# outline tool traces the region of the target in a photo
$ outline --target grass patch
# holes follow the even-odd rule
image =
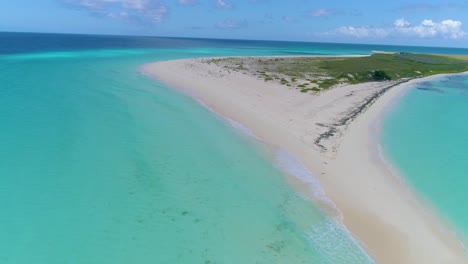
[[[333,86],[339,83],[338,82],[336,79],[327,79],[325,80],[324,80],[319,83],[319,87],[322,89],[328,89]]]
[[[367,57],[344,58],[346,59],[321,61],[318,67],[331,76],[342,76],[348,74],[353,74],[355,81],[359,83],[369,81],[380,81],[393,79],[410,78],[422,76],[426,76],[438,73],[450,73],[468,71],[468,61],[462,60],[452,57],[446,56],[421,54],[401,53],[393,54],[377,54]]]
[[[304,92],[311,91],[316,92],[327,89],[341,83],[355,84],[372,81],[384,81],[420,77],[443,73],[455,73],[468,71],[468,56],[401,53],[380,53],[369,56],[361,57],[299,57],[277,58],[229,58],[213,59],[208,61],[231,70],[244,71],[251,71],[266,81],[273,81],[275,76],[276,81],[287,86],[295,86]],[[312,84],[319,87],[307,88],[306,83]]]

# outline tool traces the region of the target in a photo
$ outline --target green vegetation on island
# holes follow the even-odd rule
[[[318,92],[339,84],[355,84],[373,81],[382,81],[408,79],[444,73],[456,73],[468,71],[468,57],[464,56],[402,53],[378,53],[370,56],[354,57],[239,57],[212,59],[207,62],[214,63],[229,70],[247,72],[265,81],[275,81],[283,85],[299,89],[303,92]]]

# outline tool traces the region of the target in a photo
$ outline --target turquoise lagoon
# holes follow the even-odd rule
[[[468,245],[468,135],[468,75],[452,75],[417,84],[408,91],[384,117],[381,135],[381,142],[384,155],[412,188],[419,192],[423,198],[430,204],[433,209],[452,225],[459,238],[464,244]]]

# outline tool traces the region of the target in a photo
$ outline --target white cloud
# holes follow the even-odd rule
[[[164,4],[160,4],[148,9],[143,12],[144,16],[155,22],[162,22],[168,12],[168,8]]]
[[[394,25],[396,27],[406,27],[410,25],[410,23],[406,20],[402,18],[395,20]]]
[[[332,15],[333,13],[333,11],[329,9],[325,8],[321,8],[319,9],[313,10],[311,13],[312,16],[316,17]]]
[[[180,5],[187,6],[192,6],[197,4],[199,2],[196,0],[179,0],[177,1]]]
[[[127,19],[129,16],[127,12],[123,11],[119,12],[112,12],[108,13],[108,15],[106,16],[113,18],[123,19]]]
[[[223,0],[216,0],[216,7],[222,9],[230,9],[234,6],[233,5]]]
[[[166,5],[163,1],[155,0],[63,0],[64,3],[74,6],[83,8],[93,13],[114,18],[127,19],[131,19],[139,21],[154,22],[162,22],[168,12],[168,9]]]
[[[215,25],[216,28],[220,29],[224,29],[229,30],[238,29],[242,28],[247,27],[247,23],[248,24],[246,20],[239,20],[229,19],[225,19],[225,20],[216,24]]]
[[[349,36],[357,38],[378,37],[380,38],[388,36],[388,32],[386,30],[377,28],[359,27],[348,26],[346,27],[340,27],[333,32],[337,35],[342,35]]]
[[[284,16],[283,15],[282,20],[285,22],[290,24],[299,22],[300,21],[296,18],[291,16]]]
[[[402,18],[395,20],[392,26],[379,28],[373,27],[361,27],[345,26],[338,28],[333,31],[324,33],[327,35],[338,35],[359,38],[383,38],[391,36],[398,37],[404,36],[409,37],[427,38],[434,37],[439,37],[453,39],[460,39],[466,36],[468,34],[462,30],[462,22],[455,20],[449,19],[438,22],[428,19],[423,20],[420,24],[414,25]]]
[[[125,8],[141,10],[142,9],[150,3],[152,1],[144,0],[65,0],[66,3],[75,4],[80,5],[86,8],[96,9],[97,10],[105,8],[107,5],[114,4],[119,4],[123,7]]]
[[[441,37],[453,39],[458,39],[463,38],[467,33],[463,31],[461,22],[449,19],[439,22],[435,22],[429,19],[425,19],[418,25],[411,25],[410,23],[394,28],[395,31],[400,34],[410,36],[416,36],[421,38],[432,37]]]
[[[432,11],[453,10],[459,10],[468,8],[467,4],[457,3],[450,3],[444,2],[446,3],[440,2],[442,3],[434,4],[424,3],[412,4],[404,5],[399,8],[399,11],[405,12],[413,14],[416,12],[428,12]]]

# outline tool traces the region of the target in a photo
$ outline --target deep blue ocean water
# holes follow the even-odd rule
[[[241,55],[322,55],[367,54],[372,50],[467,54],[467,50],[366,45],[230,40],[16,33],[0,33],[0,263],[280,263],[372,263],[350,235],[318,208],[295,192],[285,181],[281,171],[261,154],[261,149],[227,123],[192,100],[141,74],[138,67],[152,61],[197,57]],[[288,166],[300,166],[290,162]]]

